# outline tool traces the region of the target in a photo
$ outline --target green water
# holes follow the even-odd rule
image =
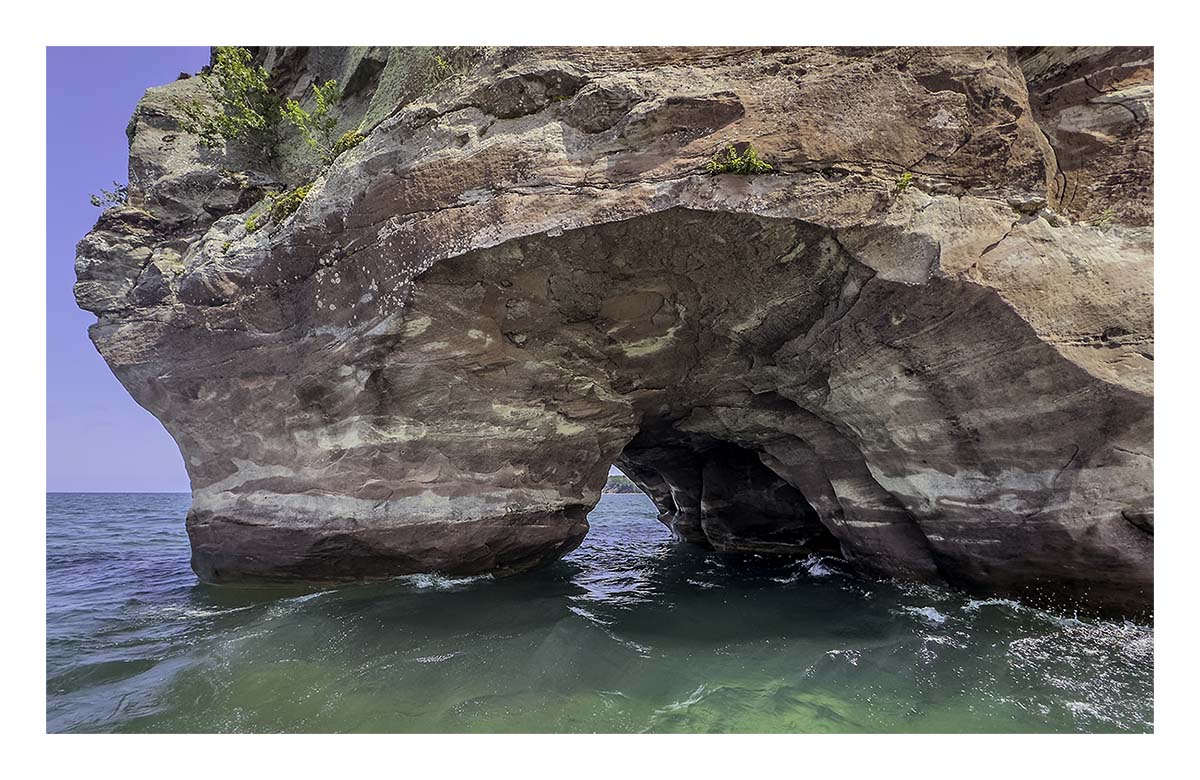
[[[1143,732],[1152,730],[1153,627],[1129,622],[1074,618],[1000,600],[972,600],[955,592],[862,580],[840,573],[834,561],[787,562],[721,556],[672,543],[642,495],[606,495],[590,518],[592,530],[582,547],[551,568],[518,578],[451,581],[427,576],[319,591],[237,590],[200,585],[190,572],[183,523],[188,497],[171,494],[54,494],[48,497],[47,728],[51,731],[114,732],[1029,732]]]

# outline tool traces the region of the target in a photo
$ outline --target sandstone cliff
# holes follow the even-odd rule
[[[130,121],[130,204],[108,210],[78,248],[76,299],[99,317],[90,336],[120,380],[178,441],[191,478],[193,567],[203,579],[347,579],[423,571],[512,573],[551,561],[577,546],[614,461],[652,497],[677,537],[723,550],[800,554],[833,549],[865,571],[1003,593],[1037,592],[1130,611],[1149,607],[1152,581],[1152,52],[1134,49],[518,49],[479,50],[461,74],[429,84],[413,64],[428,52],[374,48],[257,50],[281,91],[301,97],[315,79],[337,78],[346,88],[338,129],[362,128],[367,139],[321,171],[294,154],[267,166],[234,149],[205,149],[178,126],[177,97],[203,96],[196,77],[149,90]],[[317,177],[297,211],[269,229],[245,229],[266,192]],[[706,174],[706,163],[727,144],[752,145],[775,169],[764,175]]]

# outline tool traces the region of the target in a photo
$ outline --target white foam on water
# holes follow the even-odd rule
[[[809,575],[815,577],[824,577],[834,574],[833,570],[824,565],[822,557],[817,556],[812,556],[803,562],[804,567]]]
[[[137,618],[152,620],[186,620],[202,618],[209,618],[239,612],[253,608],[253,605],[237,607],[217,608],[191,607],[182,605],[145,605],[137,608],[134,612]]]
[[[610,626],[610,622],[602,619],[586,609],[573,605],[569,605],[568,610],[589,622],[606,630]]]
[[[301,605],[327,594],[333,591],[329,590],[322,590],[280,600],[272,605],[266,613],[266,617],[272,619],[290,615],[298,611]]]
[[[905,596],[941,601],[951,597],[951,593],[943,589],[927,583],[898,580],[889,581]]]
[[[962,609],[973,612],[987,606],[1001,606],[1016,610],[1027,609],[1022,604],[1015,600],[1002,598],[990,598],[986,599],[970,599]]]
[[[451,659],[461,654],[458,651],[445,654],[418,657],[414,659],[416,662],[424,664],[434,664],[443,662]]]
[[[492,579],[492,576],[488,574],[464,577],[451,577],[435,574],[415,574],[396,577],[396,581],[417,589],[450,590],[463,587],[478,581]]]
[[[924,607],[904,606],[903,611],[918,617],[933,625],[940,625],[946,622],[947,616],[942,613],[935,608],[928,606]]]
[[[832,658],[839,659],[843,659],[853,666],[857,666],[862,657],[860,651],[845,649],[826,650],[826,655]]]
[[[290,603],[297,604],[305,603],[321,596],[329,591],[319,591],[313,593],[301,595],[287,600],[286,601]]]
[[[610,710],[622,707],[623,700],[627,701],[629,697],[620,691],[600,690],[596,692],[606,710]]]
[[[797,564],[798,570],[793,574],[782,577],[771,578],[771,581],[782,584],[794,584],[806,578],[834,576],[837,572],[825,565],[826,558],[818,555],[811,555]]]
[[[689,697],[682,701],[670,703],[659,709],[654,711],[654,715],[658,715],[667,714],[684,710],[700,702],[705,696],[707,692],[704,684],[700,684],[697,688]]]

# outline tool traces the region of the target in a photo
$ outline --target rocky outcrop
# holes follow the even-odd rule
[[[1019,61],[1029,85],[1031,107],[1054,152],[1057,171],[1051,189],[1051,204],[1060,212],[1098,223],[1118,220],[1126,224],[1148,225],[1153,223],[1153,49],[1149,47],[1031,47],[1018,50]]]
[[[1112,111],[1148,114],[1148,54],[1132,50],[880,49],[686,49],[506,49],[481,51],[469,72],[420,91],[411,50],[263,50],[258,55],[297,96],[317,77],[353,83],[341,127],[363,126],[368,139],[320,172],[299,210],[275,227],[246,232],[245,214],[270,186],[302,184],[311,173],[293,159],[266,170],[236,155],[203,150],[172,119],[173,97],[196,92],[195,78],[149,90],[131,121],[130,207],[109,210],[79,246],[77,300],[99,316],[90,335],[120,380],[178,441],[191,478],[193,567],[204,580],[347,579],[426,571],[515,573],[556,559],[578,545],[613,462],[645,490],[677,537],[723,550],[798,555],[835,550],[863,571],[1003,593],[1039,593],[1128,611],[1149,608],[1152,582],[1152,263],[1148,121],[1120,122]],[[750,144],[775,167],[771,175],[706,175],[705,163],[727,144]],[[1072,87],[1074,77],[1104,71],[1099,95]]]

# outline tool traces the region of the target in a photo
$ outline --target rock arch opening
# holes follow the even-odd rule
[[[838,554],[839,545],[802,492],[770,470],[755,451],[703,434],[687,434],[664,425],[642,430],[623,450],[615,464],[653,501],[658,510],[658,518],[675,538],[723,552],[780,554],[797,556]]]
[[[873,272],[854,260],[826,228],[797,220],[675,208],[650,215],[547,235],[531,236],[440,262],[417,279],[406,316],[404,354],[415,355],[426,375],[437,376],[461,398],[467,416],[486,412],[479,423],[512,432],[489,442],[491,453],[509,445],[514,449],[500,461],[559,494],[564,503],[590,511],[614,462],[654,500],[663,522],[680,539],[725,551],[794,554],[837,552],[839,543],[797,481],[773,468],[780,458],[794,460],[784,443],[795,438],[796,402],[780,394],[780,376],[817,388],[824,380],[819,360],[805,366],[810,349],[824,350],[821,335],[850,309]],[[820,457],[809,451],[797,455],[820,474]]]

